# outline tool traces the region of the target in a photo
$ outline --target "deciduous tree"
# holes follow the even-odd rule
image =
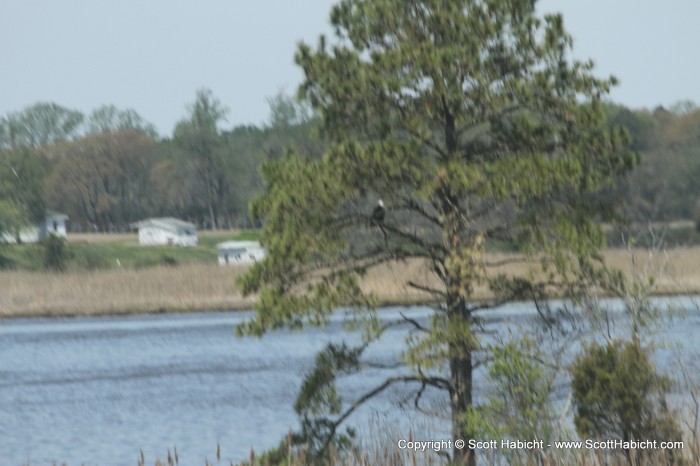
[[[0,242],[3,242],[3,234],[16,235],[21,229],[42,218],[45,213],[45,208],[43,196],[43,182],[45,173],[40,156],[31,148],[17,148],[13,150],[0,149]]]
[[[175,128],[174,139],[187,153],[187,159],[195,174],[199,190],[195,198],[201,199],[203,206],[208,212],[209,221],[211,228],[217,228],[229,185],[223,166],[224,149],[219,125],[225,120],[228,110],[213,94],[211,90],[201,88],[197,93],[195,102],[188,107],[188,116],[179,122]]]
[[[20,147],[39,147],[70,139],[77,134],[84,119],[83,114],[76,110],[69,109],[52,102],[41,102],[28,107],[20,112],[12,113],[5,118],[4,129],[1,133],[0,146],[15,148]]]
[[[51,207],[67,213],[73,220],[74,224],[86,223],[103,231],[113,227],[123,227],[130,222],[136,221],[151,209],[149,173],[153,162],[153,152],[154,144],[150,137],[136,131],[130,130],[113,133],[104,133],[97,135],[90,135],[75,141],[60,144],[52,147],[51,151],[55,160],[53,169],[47,181],[47,191]]]
[[[130,130],[140,132],[155,140],[158,136],[157,132],[154,125],[144,120],[135,110],[131,109],[122,110],[113,105],[102,105],[93,111],[87,119],[87,132],[92,134],[113,133]]]

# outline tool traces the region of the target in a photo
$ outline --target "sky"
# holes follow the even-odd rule
[[[332,35],[328,16],[333,0],[0,0],[0,117],[42,101],[51,101],[87,114],[104,103],[133,109],[155,125],[161,135],[170,135],[177,121],[185,117],[187,104],[193,102],[198,88],[209,88],[230,110],[226,127],[248,124],[262,125],[269,117],[268,99],[280,92],[294,95],[303,75],[292,60],[299,40],[314,44],[320,34]],[[613,101],[635,108],[651,108],[687,99],[700,103],[700,26],[700,0],[540,0],[538,12],[563,12],[565,26],[574,38],[574,57],[595,60],[597,76],[615,75],[622,83],[610,94]]]

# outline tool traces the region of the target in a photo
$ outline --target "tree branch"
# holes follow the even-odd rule
[[[422,384],[432,385],[438,388],[445,389],[449,389],[449,383],[446,379],[438,377],[402,376],[395,376],[387,379],[382,383],[359,398],[354,402],[350,406],[340,417],[333,421],[329,434],[324,443],[323,449],[326,449],[336,432],[338,427],[358,408],[370,399],[379,394],[391,386],[396,383],[407,383],[418,382]]]
[[[436,289],[423,285],[418,284],[412,281],[407,281],[407,285],[420,291],[426,292],[430,294],[434,295],[442,299],[446,299],[447,293],[443,291]]]
[[[430,213],[414,199],[410,198],[404,198],[405,204],[397,206],[392,210],[402,210],[404,209],[416,212],[424,218],[437,226],[441,227],[442,223],[439,218],[434,215]]]
[[[404,313],[400,313],[401,317],[407,322],[414,326],[417,330],[422,332],[429,333],[429,330],[419,323],[414,319],[407,317]]]

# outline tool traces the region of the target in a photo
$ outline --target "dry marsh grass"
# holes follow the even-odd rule
[[[0,272],[0,316],[51,316],[117,314],[135,312],[236,309],[252,307],[252,301],[242,297],[235,287],[235,280],[245,269],[234,267],[221,267],[217,265],[190,264],[173,267],[164,266],[142,269],[117,269],[64,273],[60,274],[45,272],[7,271]]]
[[[253,297],[244,298],[236,288],[235,280],[246,268],[221,267],[216,264],[199,264],[193,263],[170,267],[163,266],[140,269],[129,268],[61,273],[14,271],[0,271],[0,317],[21,316],[52,316],[114,314],[137,312],[240,309],[250,309],[255,301]],[[700,247],[687,247],[650,255],[644,250],[609,249],[603,253],[606,263],[628,274],[634,272],[643,278],[654,277],[656,281],[654,292],[661,294],[700,294]],[[404,262],[381,265],[370,270],[362,280],[362,286],[368,292],[374,293],[383,304],[416,303],[431,301],[432,297],[429,293],[417,290],[407,285],[409,281],[429,286],[438,286],[437,279],[422,260],[409,260]],[[502,265],[501,270],[510,274],[528,274],[527,265],[522,263]],[[494,253],[487,256],[489,261],[500,261],[519,257],[515,254]],[[476,299],[488,297],[488,290],[482,284],[473,291]]]
[[[700,464],[693,447],[698,445],[698,440],[690,438],[684,442],[684,447],[690,439],[690,448],[671,450],[629,450],[629,457],[621,450],[552,449],[523,451],[491,450],[477,451],[477,464],[485,466],[507,466],[513,464],[525,466],[648,466],[687,466]],[[449,450],[438,453],[429,449],[418,451],[409,449],[399,450],[397,441],[384,441],[382,433],[373,444],[361,446],[358,450],[340,454],[332,450],[323,460],[307,457],[302,450],[291,448],[271,457],[265,454],[259,455],[252,449],[247,460],[237,461],[222,459],[221,446],[217,443],[212,462],[207,458],[203,459],[203,466],[225,465],[236,466],[271,466],[275,465],[298,466],[313,464],[325,464],[329,466],[397,466],[412,465],[435,466],[452,464],[456,466],[460,463],[451,463],[446,455],[453,453]],[[156,459],[153,465],[158,466],[180,466],[178,453],[176,447],[172,454],[168,448],[166,460]],[[136,466],[147,466],[142,451]],[[412,435],[399,437],[409,441],[420,440]]]
[[[633,276],[647,284],[651,278],[655,282],[650,292],[660,295],[683,294],[700,294],[700,246],[682,247],[652,253],[644,249],[609,249],[602,252],[605,265],[620,270],[629,277]],[[403,262],[383,265],[370,270],[362,282],[363,288],[376,294],[385,303],[424,302],[430,300],[432,295],[407,285],[409,281],[428,287],[437,287],[439,283],[435,274],[430,271],[427,262],[419,260],[410,260]],[[506,264],[492,269],[492,273],[505,273],[509,275],[526,276],[531,272],[527,263],[517,261],[521,256],[515,253],[489,253],[485,259],[493,263],[501,262]],[[475,300],[489,298],[490,293],[485,284],[475,286],[473,293]]]

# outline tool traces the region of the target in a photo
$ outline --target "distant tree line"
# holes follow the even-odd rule
[[[282,156],[286,150],[294,150],[318,157],[323,151],[323,143],[316,134],[317,122],[304,104],[281,93],[269,99],[270,113],[269,123],[259,126],[240,126],[225,130],[226,117],[229,111],[208,89],[201,89],[169,137],[160,137],[154,127],[133,110],[123,110],[110,105],[100,107],[87,116],[54,103],[40,103],[0,118],[0,230],[13,231],[41,217],[48,208],[70,215],[69,228],[75,231],[123,231],[133,222],[152,216],[174,216],[192,221],[205,228],[248,226],[247,205],[249,199],[262,188],[259,167],[264,160]]]
[[[630,135],[632,148],[641,155],[641,164],[619,184],[619,193],[626,206],[626,212],[629,220],[640,222],[662,222],[683,219],[697,219],[700,196],[700,110],[692,102],[684,101],[671,106],[669,110],[659,106],[653,110],[633,110],[617,105],[608,105],[608,125],[624,127]]]
[[[225,228],[235,226],[251,226],[247,212],[247,202],[263,188],[259,169],[263,161],[281,157],[289,150],[319,158],[326,148],[319,121],[304,103],[281,93],[269,99],[270,114],[267,124],[225,128],[229,109],[207,89],[200,89],[170,136],[159,136],[154,126],[133,110],[104,104],[88,115],[50,102],[39,103],[0,118],[0,230],[11,231],[36,220],[48,209],[68,214],[72,231],[123,231],[133,222],[152,216],[173,216],[193,221],[203,228]],[[629,134],[631,147],[641,155],[641,164],[609,194],[619,196],[625,204],[626,219],[637,222],[700,219],[700,110],[691,102],[683,100],[667,109],[637,110],[614,104],[607,105],[607,121],[610,126],[624,128]]]

